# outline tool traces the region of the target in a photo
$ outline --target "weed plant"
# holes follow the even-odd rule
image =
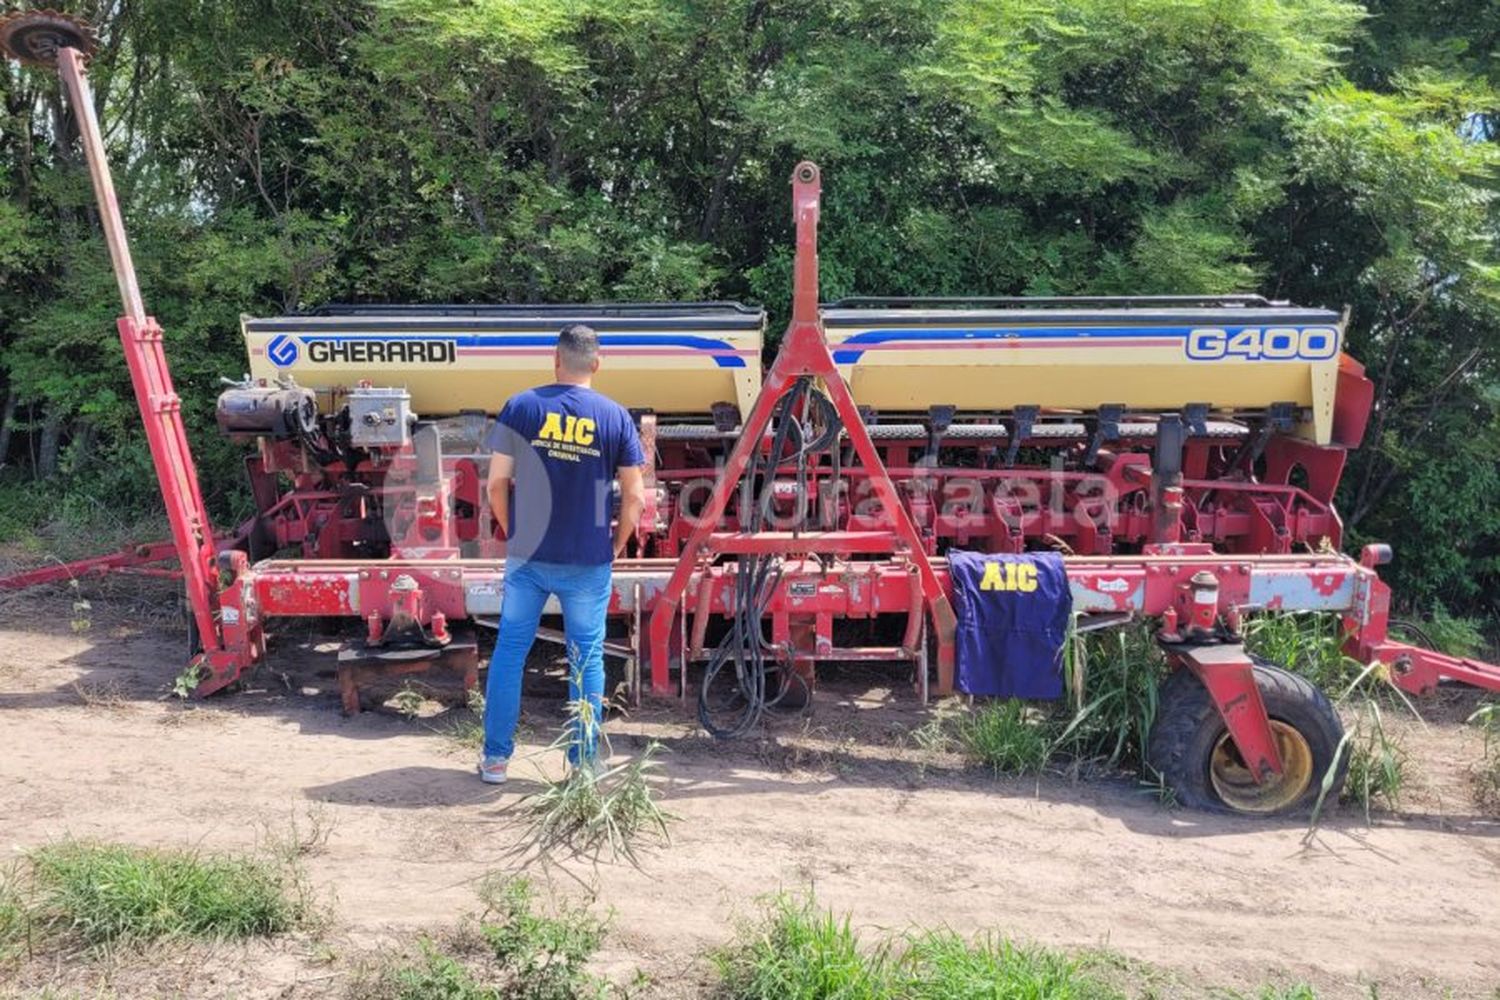
[[[446,949],[430,938],[420,940],[420,956],[415,962],[385,967],[370,981],[360,980],[353,984],[353,994],[363,1000],[574,1000],[607,995],[608,983],[586,971],[588,962],[598,950],[605,933],[605,923],[582,908],[561,906],[552,914],[540,913],[533,884],[525,878],[500,877],[484,881],[479,893],[485,907],[477,926],[478,947]]]
[[[1166,669],[1164,660],[1150,630],[1142,625],[1097,633],[1074,634],[1064,655],[1071,689],[1084,692],[1080,706],[1058,735],[1057,747],[1075,760],[1100,762],[1109,768],[1139,763],[1156,716],[1158,687]]]
[[[1475,711],[1468,720],[1469,724],[1479,727],[1484,734],[1484,748],[1481,760],[1473,769],[1474,797],[1476,804],[1489,814],[1500,814],[1500,703],[1487,703]]]
[[[779,894],[768,899],[762,919],[741,929],[738,939],[712,956],[721,978],[720,996],[725,1000],[809,1000],[836,996],[848,1000],[871,1000],[892,995],[895,979],[888,944],[864,949],[847,915],[839,918],[830,911],[820,911],[811,899]]]
[[[544,858],[559,849],[598,860],[603,854],[637,863],[635,844],[643,834],[669,838],[668,822],[674,818],[659,806],[650,778],[660,765],[656,758],[662,745],[652,740],[637,758],[611,766],[600,763],[611,756],[610,747],[590,702],[583,700],[568,703],[568,722],[546,752],[566,752],[574,742],[574,733],[595,734],[599,744],[598,758],[571,763],[562,779],[548,780],[543,790],[524,800],[530,825],[529,835],[517,844],[517,853],[534,853]]]
[[[1348,775],[1342,793],[1343,800],[1359,806],[1368,822],[1373,805],[1380,804],[1392,810],[1399,809],[1401,792],[1407,777],[1408,755],[1398,738],[1387,732],[1383,712],[1378,701],[1367,697],[1361,701],[1355,722],[1346,734],[1344,744],[1349,755]]]
[[[1139,627],[1071,637],[1064,654],[1070,690],[1085,692],[1071,715],[1059,706],[1030,704],[1013,700],[986,701],[966,712],[936,717],[911,733],[916,746],[935,753],[956,750],[998,774],[1037,773],[1059,758],[1111,768],[1138,763],[1156,714],[1158,685],[1166,666],[1148,630]]]
[[[374,984],[360,983],[358,993],[351,994],[363,1000],[378,998],[393,1000],[499,1000],[501,995],[497,989],[480,983],[464,963],[445,953],[428,937],[419,941],[421,960],[390,970],[382,981]]]
[[[653,740],[636,759],[608,767],[592,766],[572,767],[562,779],[548,781],[544,789],[526,800],[532,830],[521,846],[547,854],[563,847],[573,854],[592,857],[625,858],[637,864],[635,845],[643,834],[669,838],[668,823],[673,817],[659,806],[649,778],[660,765],[655,758],[661,747]]]
[[[502,979],[511,985],[506,995],[534,1000],[565,1000],[593,990],[599,984],[586,972],[586,965],[603,940],[606,925],[582,908],[561,907],[553,916],[536,913],[534,886],[525,878],[505,878],[489,882],[480,889],[488,909],[480,930],[491,951]]]
[[[1364,665],[1343,653],[1341,625],[1337,616],[1315,612],[1283,612],[1251,616],[1244,624],[1246,649],[1252,654],[1300,674],[1333,698],[1341,697],[1362,673]]]
[[[1056,735],[1055,727],[1042,712],[1019,700],[990,701],[955,720],[957,742],[969,757],[989,768],[996,774],[1022,774],[1039,772],[1050,759]]]
[[[454,712],[452,718],[441,731],[458,749],[477,753],[482,749],[484,741],[483,719],[485,710],[485,696],[480,690],[467,691],[465,707]]]
[[[29,910],[21,890],[19,866],[14,866],[0,877],[0,968],[12,960],[27,954],[30,950],[32,924]]]
[[[251,855],[215,855],[79,841],[64,841],[31,851],[0,913],[0,924],[71,934],[90,946],[173,937],[232,938],[271,935],[291,930],[309,915],[309,901],[299,871],[285,858]],[[0,931],[0,940],[14,937],[14,931]]]
[[[713,956],[721,978],[719,996],[724,1000],[818,1000],[835,997],[850,1000],[949,1000],[953,998],[1054,998],[1058,1000],[1114,1000],[1124,995],[1091,975],[1081,960],[1043,949],[1024,947],[992,935],[968,940],[945,928],[881,936],[868,945],[851,926],[850,918],[819,909],[811,899],[780,894],[767,901],[763,918],[742,928],[736,940]]]

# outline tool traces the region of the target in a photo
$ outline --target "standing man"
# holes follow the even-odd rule
[[[560,331],[554,361],[555,383],[518,394],[506,403],[489,438],[488,499],[508,543],[499,631],[487,682],[484,722],[485,738],[479,772],[483,782],[505,783],[519,714],[523,668],[548,597],[555,594],[561,606],[569,665],[569,700],[577,708],[570,723],[569,763],[590,764],[596,755],[604,679],[602,648],[611,589],[612,559],[623,552],[644,508],[643,451],[632,419],[626,409],[590,388],[600,363],[598,336],[589,326],[574,324]],[[611,536],[611,486],[617,476],[620,486],[619,520]],[[514,512],[509,491],[515,482]]]

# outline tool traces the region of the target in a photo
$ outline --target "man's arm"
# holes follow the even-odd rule
[[[514,457],[497,451],[491,454],[487,484],[487,492],[492,515],[499,528],[502,537],[508,537],[510,524],[509,515],[509,492],[514,470]]]
[[[621,499],[619,516],[614,538],[614,554],[617,558],[624,552],[627,542],[634,535],[644,508],[645,496],[644,478],[642,468],[637,465],[623,465],[616,470],[621,492]]]

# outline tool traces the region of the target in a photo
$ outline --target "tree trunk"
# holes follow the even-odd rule
[[[706,210],[702,219],[699,232],[699,242],[711,243],[716,233],[722,214],[730,181],[741,157],[745,140],[743,136],[739,136],[721,158],[718,167]]]
[[[39,441],[36,471],[37,478],[51,478],[58,472],[62,430],[62,419],[58,408],[54,405],[48,407],[45,413]]]
[[[15,390],[12,388],[7,390],[4,406],[0,413],[0,469],[5,466],[11,442],[17,400]]]
[[[74,423],[69,452],[67,473],[72,474],[78,472],[89,464],[98,438],[98,427],[90,420],[81,420]]]

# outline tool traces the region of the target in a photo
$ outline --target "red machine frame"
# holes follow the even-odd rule
[[[796,669],[810,679],[817,660],[910,660],[920,693],[927,696],[929,638],[936,653],[936,693],[952,691],[955,623],[945,561],[936,557],[901,498],[830,352],[819,311],[817,243],[820,185],[817,166],[802,162],[792,177],[796,248],[792,317],[773,366],[704,508],[669,557],[618,561],[610,613],[629,622],[628,650],[649,666],[652,693],[672,694],[674,663],[681,692],[688,688],[688,664],[702,658],[709,621],[733,611],[735,565],[721,556],[756,554],[779,557],[785,569],[766,605],[773,640]],[[394,628],[414,626],[441,643],[453,622],[496,613],[503,580],[502,560],[456,558],[453,498],[480,504],[479,469],[461,469],[418,496],[412,542],[390,559],[271,559],[253,563],[246,551],[248,527],[232,540],[213,537],[162,346],[162,330],[144,310],[80,52],[64,45],[55,58],[75,111],[124,307],[117,326],[142,416],[198,641],[199,696],[233,685],[266,656],[266,621],[279,616],[358,616],[373,639]],[[1153,483],[1151,468],[1120,468],[1156,497],[1139,530],[1151,539],[1139,556],[1079,555],[1065,560],[1076,611],[1088,615],[1161,618],[1163,645],[1173,665],[1193,671],[1212,695],[1242,756],[1258,779],[1282,770],[1249,657],[1236,639],[1241,614],[1255,609],[1316,610],[1340,614],[1350,656],[1388,665],[1393,682],[1405,691],[1425,692],[1446,678],[1500,691],[1500,668],[1392,641],[1387,634],[1390,592],[1375,572],[1390,550],[1370,545],[1358,561],[1336,554],[1291,554],[1291,533],[1275,511],[1276,487],[1262,492],[1263,554],[1225,554],[1202,542],[1181,542],[1185,492],[1237,488],[1232,484],[1183,479],[1180,472]],[[859,530],[808,532],[719,531],[732,494],[765,440],[777,403],[799,379],[816,378],[831,401],[879,504],[879,516],[862,519]],[[1268,455],[1273,483],[1299,461],[1314,470],[1306,495],[1326,508],[1314,530],[1337,538],[1337,516],[1328,505],[1343,457],[1297,455],[1292,441]],[[159,544],[1,580],[0,587],[31,585],[81,571],[145,567],[169,556]],[[836,647],[834,621],[903,615],[905,624],[899,646]],[[1339,418],[1356,441],[1370,402],[1356,370],[1341,372]],[[314,505],[332,499],[302,491],[283,502]]]

